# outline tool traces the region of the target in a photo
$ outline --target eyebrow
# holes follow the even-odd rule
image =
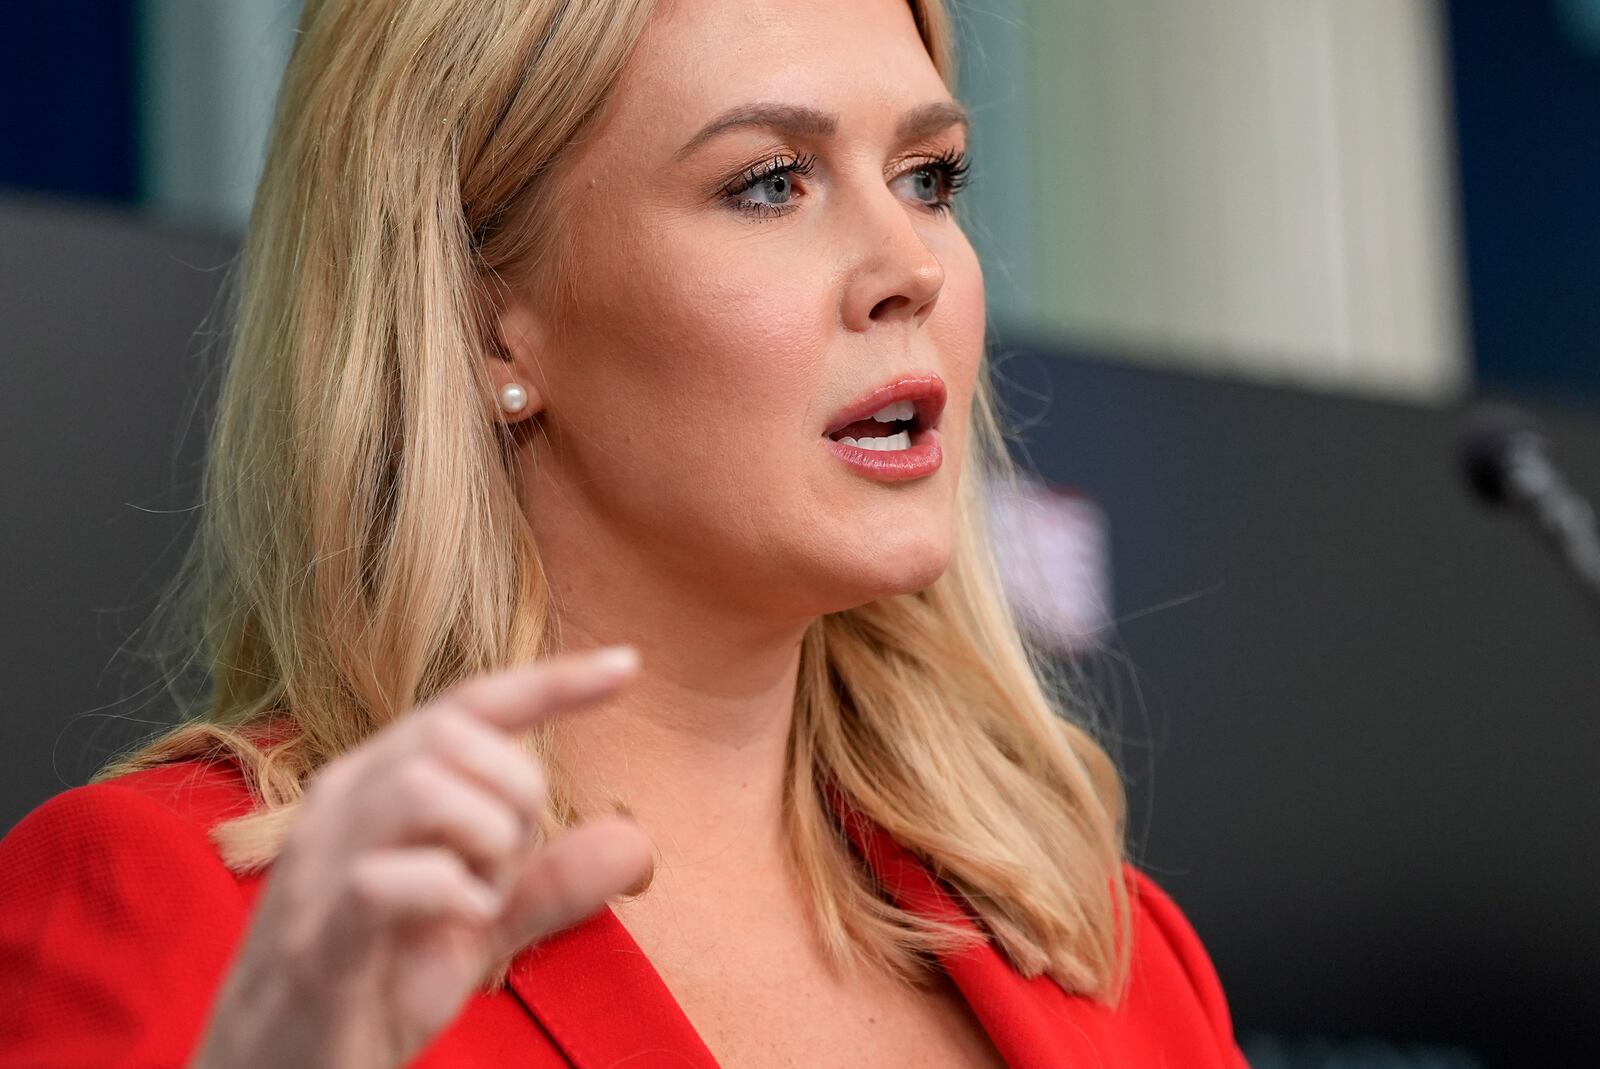
[[[776,103],[758,103],[735,106],[709,122],[676,152],[674,159],[682,160],[702,144],[730,129],[745,127],[770,128],[789,135],[818,138],[832,136],[837,130],[839,116],[807,106]],[[970,128],[969,114],[960,104],[949,101],[936,101],[916,107],[903,115],[896,128],[897,141],[906,142],[929,136],[953,125]]]

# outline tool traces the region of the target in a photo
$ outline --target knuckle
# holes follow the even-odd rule
[[[511,855],[520,844],[523,834],[521,822],[517,818],[502,807],[496,807],[493,816],[485,827],[486,834],[491,842],[493,851],[497,857],[505,857]]]
[[[347,756],[341,756],[324,764],[307,779],[304,794],[307,803],[340,791],[350,776],[352,763]]]
[[[465,885],[473,878],[466,861],[453,851],[443,848],[435,848],[425,852],[429,866],[436,869],[443,883]]]
[[[345,897],[352,907],[370,915],[381,913],[386,902],[387,879],[383,868],[370,858],[360,858],[351,864],[346,877],[344,891]]]
[[[433,708],[458,716],[464,715],[475,706],[481,695],[482,682],[486,677],[485,673],[458,680],[440,692],[433,704]]]
[[[445,903],[466,899],[467,889],[476,879],[465,860],[455,852],[443,847],[427,848],[421,852],[419,870],[426,874],[426,880],[433,891],[429,897],[435,901],[435,908],[440,908]]]
[[[467,728],[459,713],[448,707],[434,707],[419,715],[418,733],[423,747],[437,753],[454,752],[466,742]]]
[[[498,746],[497,764],[503,766],[503,774],[497,775],[497,781],[508,800],[523,817],[532,818],[543,808],[547,800],[547,785],[544,772],[536,758],[514,743],[502,742]]]
[[[406,759],[399,765],[394,774],[396,790],[400,805],[410,812],[420,811],[424,813],[433,812],[432,804],[439,792],[441,776],[431,760],[425,757]]]

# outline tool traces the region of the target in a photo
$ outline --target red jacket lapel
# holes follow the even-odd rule
[[[693,1069],[717,1069],[716,1061],[645,954],[608,906],[583,922],[529,947],[513,960],[507,983],[577,1069],[606,1069],[619,1065],[670,1065]]]
[[[988,939],[962,954],[941,956],[941,963],[963,995],[1011,1069],[1068,1069],[1069,1063],[1062,1048],[1060,1023],[1045,1008],[1066,996],[1059,986],[1045,975],[1028,980],[1016,972]],[[872,820],[854,808],[843,794],[831,792],[835,812],[839,813],[850,836],[897,905],[916,913],[945,920],[974,931],[978,926],[956,898],[930,873],[926,866]]]

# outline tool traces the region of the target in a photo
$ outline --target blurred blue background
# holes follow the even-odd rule
[[[1562,0],[1556,4],[1458,2],[1451,4],[1450,41],[1458,74],[1453,83],[1458,132],[1473,339],[1480,378],[1495,383],[1559,393],[1565,389],[1600,390],[1600,298],[1600,227],[1595,224],[1596,193],[1600,190],[1600,111],[1600,4],[1592,0]]]
[[[984,260],[996,357],[1021,456],[1047,483],[1097,507],[1110,531],[1108,628],[1081,667],[1114,724],[1131,789],[1133,850],[1187,910],[1219,966],[1244,1046],[1257,1067],[1600,1066],[1600,921],[1596,921],[1600,631],[1557,564],[1523,530],[1469,502],[1454,470],[1459,411],[1476,398],[1518,401],[1543,418],[1579,489],[1600,494],[1600,0],[963,0],[960,92],[974,112],[972,181],[959,210]],[[1,796],[0,827],[91,770],[133,728],[170,718],[118,656],[186,539],[205,416],[227,318],[217,299],[242,231],[299,5],[285,0],[18,0],[0,7],[0,423],[5,428],[8,600],[0,626],[15,657],[5,749],[23,772]]]

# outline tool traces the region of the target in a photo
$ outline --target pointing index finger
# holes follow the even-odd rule
[[[437,699],[442,703],[461,710],[483,722],[507,732],[520,732],[565,711],[578,708],[608,694],[637,671],[640,656],[635,648],[626,644],[575,654],[562,654],[550,659],[481,675],[452,687]]]

